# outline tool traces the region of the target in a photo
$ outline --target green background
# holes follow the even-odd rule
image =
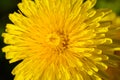
[[[5,25],[8,23],[10,23],[10,19],[9,21],[8,16],[9,13],[13,13],[13,12],[18,10],[17,6],[17,2],[18,3],[22,0],[0,0],[0,35],[3,33],[5,29]],[[3,38],[0,36],[0,80],[13,80],[13,77],[15,76],[12,76],[11,71],[19,62],[14,63],[10,64],[9,65],[8,60],[5,59],[5,56],[3,52],[2,54],[1,48],[6,45],[3,43]],[[109,8],[113,10],[113,12],[114,12],[118,15],[120,15],[120,7],[119,3],[120,5],[120,0],[98,0],[96,5],[95,8]]]

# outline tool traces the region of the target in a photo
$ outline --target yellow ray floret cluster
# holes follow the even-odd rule
[[[119,47],[111,46],[113,42],[111,38],[106,36],[106,33],[109,31],[110,23],[109,21],[101,21],[101,19],[109,13],[112,11],[108,10],[102,9],[95,10],[91,7],[95,6],[96,0],[22,0],[22,2],[18,4],[19,10],[20,8],[19,12],[13,12],[15,13],[9,15],[10,20],[14,23],[12,24],[7,24],[6,27],[6,33],[1,34],[4,38],[4,42],[9,45],[3,48],[3,52],[7,53],[6,54],[6,59],[10,59],[10,63],[17,62],[15,61],[24,60],[16,66],[12,72],[15,76],[14,80],[100,80],[104,79],[106,80],[107,77],[104,72],[108,67],[110,65],[114,63],[115,62],[112,58],[117,57],[113,55],[114,50],[119,50],[120,48]]]
[[[103,18],[102,20],[105,21],[111,21],[111,23],[112,23],[110,28],[109,29],[108,34],[107,32],[106,36],[110,36],[114,42],[114,43],[111,44],[117,46],[120,44],[120,16],[118,16],[114,13],[110,13],[110,14]],[[113,66],[108,67],[107,72],[110,76],[110,79],[108,80],[120,80],[120,59],[118,62],[119,66],[118,64],[117,67],[113,67]],[[116,51],[113,53],[120,56],[120,51]]]

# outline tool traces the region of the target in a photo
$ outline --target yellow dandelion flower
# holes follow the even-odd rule
[[[109,65],[113,65],[115,61],[114,62],[114,58],[115,56],[113,54],[114,50],[119,50],[120,48],[118,47],[112,46],[112,40],[110,37],[106,37],[106,33],[109,31],[110,23],[105,21],[105,22],[100,20],[106,15],[112,11],[108,10],[100,9],[96,10],[92,9],[96,2],[96,0],[22,0],[22,2],[18,4],[20,11],[9,15],[10,20],[14,23],[12,24],[7,24],[6,27],[6,33],[1,34],[4,38],[4,42],[8,45],[2,49],[6,54],[6,59],[10,59],[10,63],[17,62],[15,61],[24,60],[20,63],[13,69],[12,74],[16,76],[15,77],[14,80],[100,80],[104,79],[106,80],[107,76],[106,77],[105,71],[108,67]]]

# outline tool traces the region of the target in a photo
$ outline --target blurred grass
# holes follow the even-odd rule
[[[10,23],[9,19],[8,18],[8,14],[10,13],[14,13],[12,12],[17,11],[18,7],[17,9],[17,3],[21,1],[22,0],[0,0],[0,35],[3,33],[5,29],[5,25],[8,23]],[[3,38],[0,36],[0,80],[13,80],[13,77],[10,73],[13,68],[17,63],[13,64],[9,64],[8,62],[9,61],[5,59],[5,57],[4,53],[2,53],[1,49],[5,44],[3,42]],[[120,15],[120,0],[97,0],[97,4],[96,4],[95,8],[108,8],[113,10],[113,12],[118,13],[116,14]]]
[[[120,15],[120,0],[98,0],[96,6],[94,7],[99,8],[108,8],[113,10],[113,12],[114,12],[119,15]]]

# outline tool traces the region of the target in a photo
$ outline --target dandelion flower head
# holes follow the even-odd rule
[[[109,31],[110,23],[111,22],[101,21],[101,19],[109,13],[111,12],[111,10],[101,9],[96,9],[98,10],[93,9],[94,4],[95,6],[96,0],[22,0],[22,2],[18,4],[19,10],[19,11],[9,15],[9,17],[12,22],[12,24],[7,24],[6,27],[6,32],[1,35],[4,37],[4,42],[9,45],[5,46],[2,50],[4,51],[6,55],[6,59],[10,59],[10,63],[17,62],[15,61],[23,60],[13,69],[12,74],[16,76],[15,77],[14,80],[99,80],[106,79],[107,75],[106,77],[105,71],[108,67],[110,65],[114,63],[114,60],[112,59],[114,50],[116,50],[120,48],[118,47],[112,46],[113,41],[110,37],[106,37],[106,33]]]

